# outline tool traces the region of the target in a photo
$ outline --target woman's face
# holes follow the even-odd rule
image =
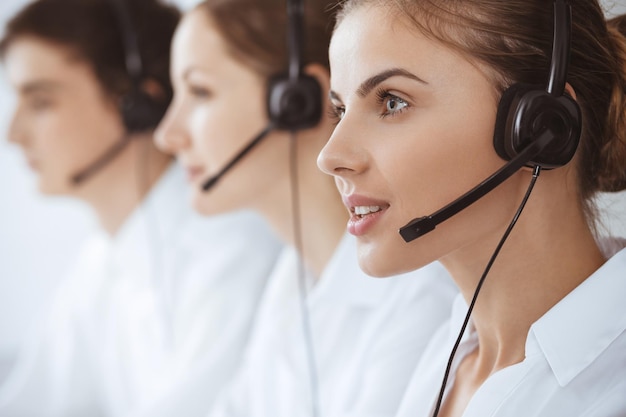
[[[321,169],[335,177],[337,186],[351,215],[347,230],[358,237],[358,248],[361,267],[370,275],[385,276],[418,268],[434,260],[458,253],[473,259],[475,248],[485,241],[492,252],[494,237],[501,234],[515,212],[521,181],[517,174],[469,208],[441,224],[433,231],[409,243],[405,243],[397,231],[414,218],[431,214],[475,186],[504,164],[492,147],[497,101],[494,88],[483,71],[454,51],[421,35],[406,22],[380,6],[360,6],[346,16],[335,31],[330,48],[331,78],[331,100],[338,117],[338,124],[330,140],[321,153],[318,162]]]
[[[270,134],[235,166],[208,192],[201,191],[201,185],[223,167],[268,124],[265,105],[266,82],[261,76],[232,57],[220,33],[208,16],[201,10],[194,10],[185,16],[176,32],[173,42],[171,72],[175,92],[173,102],[156,133],[157,144],[162,150],[174,154],[186,170],[192,193],[193,206],[202,214],[212,214],[251,206],[260,200],[271,197],[271,189],[284,175],[287,158],[288,142],[280,140],[277,134]]]
[[[30,166],[36,173],[40,190],[47,194],[77,195],[81,188],[72,184],[71,178],[88,166],[123,136],[123,126],[115,101],[105,93],[92,69],[86,62],[79,59],[68,49],[33,37],[21,37],[11,43],[4,60],[8,79],[17,94],[17,102],[9,133],[9,139],[21,147]]]

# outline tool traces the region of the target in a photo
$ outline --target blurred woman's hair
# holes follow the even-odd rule
[[[287,47],[288,19],[285,0],[205,0],[196,7],[204,11],[216,26],[225,41],[231,55],[244,64],[249,66],[265,77],[286,71],[288,63],[288,51]],[[336,0],[309,0],[304,2],[304,23],[303,34],[305,47],[302,52],[303,64],[318,63],[328,68],[328,49],[333,27],[331,12],[332,6],[336,4]]]
[[[11,45],[20,38],[31,37],[68,49],[78,59],[87,62],[93,70],[105,91],[114,95],[122,96],[132,88],[132,81],[125,62],[124,30],[112,0],[38,0],[28,5],[9,21],[4,36],[0,42],[0,55],[4,57]],[[137,42],[143,66],[142,78],[157,81],[168,103],[172,96],[172,89],[169,76],[170,44],[176,27],[180,18],[180,12],[173,6],[164,4],[157,0],[124,0]]]

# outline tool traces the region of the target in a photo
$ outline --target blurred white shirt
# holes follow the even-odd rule
[[[503,369],[490,376],[476,392],[466,409],[462,417],[626,417],[626,249],[622,249],[530,327],[526,342],[526,358],[521,362]],[[450,324],[442,327],[433,340],[415,372],[402,404],[398,417],[428,417],[432,415],[449,355],[468,308],[460,294],[455,302]],[[446,389],[446,395],[454,383],[456,370],[463,358],[478,348],[477,334],[470,323],[455,357]],[[606,255],[612,255],[619,241],[605,241],[602,245]]]
[[[79,255],[72,272],[53,297],[46,317],[24,348],[19,360],[8,380],[0,389],[0,416],[12,417],[25,416],[123,416],[177,389],[200,362],[211,373],[215,385],[206,387],[205,396],[217,395],[221,385],[230,378],[238,367],[260,297],[280,249],[278,242],[261,220],[251,213],[239,213],[204,219],[191,211],[186,193],[187,188],[182,171],[175,164],[160,179],[141,206],[133,213],[113,239],[102,233],[90,239]]]
[[[319,417],[344,417],[389,416],[394,414],[416,363],[432,334],[449,315],[452,300],[457,292],[449,276],[440,264],[435,263],[413,273],[384,279],[368,277],[358,267],[355,238],[346,234],[316,284],[311,289],[306,300],[312,329],[313,349],[317,366],[319,397]],[[258,318],[243,366],[233,383],[216,403],[211,417],[307,417],[312,415],[311,378],[307,364],[306,349],[298,289],[298,257],[293,249],[286,248],[269,283],[261,304]]]

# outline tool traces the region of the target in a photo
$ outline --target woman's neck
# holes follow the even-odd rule
[[[317,277],[321,275],[345,232],[348,215],[331,176],[323,174],[316,166],[316,157],[324,143],[316,144],[314,138],[300,137],[295,140],[298,147],[298,156],[299,222],[302,250],[302,255],[307,266]],[[292,246],[296,246],[294,227],[293,204],[291,189],[291,173],[286,173],[283,181],[275,187],[272,194],[267,196],[264,202],[255,208],[264,216],[281,239]]]
[[[525,343],[530,326],[601,266],[605,260],[597,247],[593,236],[580,209],[575,205],[548,193],[550,188],[543,189],[538,183],[535,193],[503,248],[487,277],[476,303],[472,316],[478,336],[480,346],[473,368],[479,380],[483,380],[497,370],[521,361],[525,356]],[[456,281],[468,303],[472,298],[479,279],[503,230],[469,247],[463,249],[442,261]]]
[[[77,192],[77,197],[86,202],[94,211],[102,228],[110,235],[114,236],[131,214],[143,200],[159,178],[167,168],[171,161],[170,157],[156,150],[149,135],[142,135],[130,139],[130,143],[119,155],[100,171],[96,173],[83,184]]]

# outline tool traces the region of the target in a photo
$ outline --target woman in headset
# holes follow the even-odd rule
[[[412,366],[449,307],[455,291],[438,263],[394,280],[377,280],[363,274],[357,264],[354,239],[342,230],[347,217],[332,179],[318,170],[315,160],[334,128],[326,109],[329,77],[327,49],[332,26],[328,1],[306,1],[302,24],[288,18],[284,0],[206,0],[183,18],[173,40],[171,73],[175,92],[173,102],[156,134],[159,148],[176,155],[189,172],[195,209],[209,215],[245,208],[259,212],[288,246],[270,278],[244,362],[235,382],[226,386],[214,406],[201,397],[214,377],[208,372],[169,404],[144,415],[204,415],[212,407],[212,415],[252,417],[335,416],[343,415],[388,416],[395,413]],[[320,118],[302,122],[307,125],[292,136],[289,127],[274,128],[233,166],[228,163],[271,123],[281,123],[275,111],[268,115],[267,97],[284,96],[284,90],[276,89],[275,75],[285,74],[290,57],[287,46],[288,36],[302,51],[304,73],[321,85],[308,99],[284,99],[297,107],[319,111]],[[288,29],[290,22],[303,29],[306,44],[301,44]],[[217,183],[215,179],[219,172],[226,172]]]
[[[360,265],[371,275],[384,276],[418,268],[439,258],[462,291],[453,308],[451,320],[437,333],[421,360],[401,407],[400,416],[626,416],[626,249],[606,254],[597,248],[592,197],[597,192],[626,189],[626,39],[607,24],[597,0],[571,0],[571,53],[568,40],[567,3],[541,0],[468,0],[460,2],[442,0],[348,1],[343,4],[330,46],[331,97],[338,124],[319,158],[319,166],[334,177],[351,217],[347,228],[357,236]],[[435,213],[505,165],[522,164],[508,179],[474,203],[437,225]],[[510,225],[538,174],[525,208],[511,232]],[[460,335],[469,305],[475,306],[468,328]],[[376,207],[367,215],[356,214],[363,205]],[[476,302],[472,303],[480,281],[484,283]],[[558,36],[552,36],[555,18]],[[409,223],[416,216],[431,216]],[[556,58],[550,58],[554,41]],[[444,373],[449,376],[443,390]],[[459,338],[455,355],[450,355]],[[578,145],[578,125],[582,130]]]
[[[69,277],[62,283],[35,338],[29,342],[9,379],[0,389],[0,416],[122,416],[170,390],[200,362],[210,364],[215,377],[227,380],[237,367],[258,299],[280,246],[267,227],[250,212],[206,219],[196,215],[186,204],[184,172],[168,156],[155,149],[151,134],[170,101],[169,45],[180,15],[176,9],[154,0],[40,0],[25,7],[7,26],[1,49],[8,79],[17,92],[17,106],[9,134],[10,140],[20,146],[34,171],[42,194],[69,196],[83,202],[94,211],[101,228],[84,246]],[[141,60],[142,71],[138,74],[125,65],[125,58]],[[135,36],[137,45],[123,44]]]

